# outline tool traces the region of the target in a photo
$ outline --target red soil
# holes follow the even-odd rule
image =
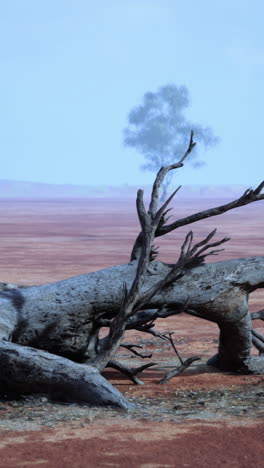
[[[257,407],[255,417],[230,417],[207,421],[181,418],[177,420],[160,420],[118,413],[111,417],[102,409],[99,418],[60,423],[53,429],[44,428],[37,431],[1,430],[0,448],[1,452],[0,466],[4,468],[40,466],[52,468],[113,466],[120,467],[189,467],[200,468],[225,466],[229,468],[262,467],[264,424],[258,417]],[[113,201],[84,201],[44,202],[7,201],[1,203],[0,212],[1,231],[0,236],[0,280],[28,284],[38,284],[57,280],[128,261],[131,248],[139,228],[135,213],[134,203],[128,204]],[[168,346],[156,351],[150,343],[146,345],[154,352],[153,359],[160,364],[159,368],[146,371],[143,376],[144,386],[135,386],[114,372],[108,371],[104,374],[128,397],[169,401],[177,400],[177,392],[184,391],[239,388],[244,389],[263,384],[261,376],[239,376],[211,373],[191,369],[165,386],[159,386],[158,382],[164,373],[163,365],[175,358]],[[248,256],[263,255],[263,204],[255,204],[192,226],[197,238],[205,235],[217,225],[219,238],[231,234],[232,240],[226,246],[226,250],[219,256],[219,260]],[[156,326],[161,330],[174,330],[178,349],[184,357],[201,354],[204,360],[216,352],[218,332],[217,327],[213,324],[182,315],[161,322]],[[188,229],[183,228],[159,241],[161,255],[160,259],[171,262],[173,258],[177,258],[180,242]],[[203,200],[200,205],[196,202],[178,202],[175,211],[177,218],[210,206],[216,203]],[[251,312],[263,308],[263,292],[253,293],[250,302]],[[126,340],[131,342],[136,340],[134,332],[127,335]],[[253,325],[261,328],[262,321]]]
[[[39,466],[62,468],[105,467],[109,466],[129,468],[184,467],[207,468],[218,467],[239,468],[258,467],[262,466],[264,423],[254,423],[246,427],[226,424],[206,423],[197,422],[178,424],[168,422],[155,424],[151,422],[132,421],[128,423],[122,419],[109,423],[107,419],[83,429],[71,429],[60,427],[53,431],[47,430],[40,432],[25,432],[18,435],[11,431],[1,435],[2,459],[1,466],[6,468]]]

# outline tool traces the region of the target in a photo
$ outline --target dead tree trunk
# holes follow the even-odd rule
[[[137,208],[142,231],[135,242],[131,263],[46,285],[27,288],[5,288],[0,294],[0,355],[1,361],[0,392],[44,392],[68,400],[77,400],[99,405],[109,405],[127,408],[132,405],[100,375],[103,369],[112,364],[128,375],[131,370],[122,368],[113,358],[121,343],[126,329],[132,328],[148,332],[153,327],[155,318],[177,314],[182,311],[217,323],[220,329],[219,354],[210,361],[222,369],[258,373],[264,373],[264,341],[262,335],[253,332],[247,305],[248,295],[257,288],[264,287],[264,257],[251,258],[207,264],[203,263],[207,255],[215,255],[218,251],[213,249],[229,239],[211,242],[215,231],[193,246],[193,233],[189,233],[183,243],[180,257],[176,263],[170,265],[154,260],[157,254],[154,244],[154,238],[181,226],[263,198],[261,193],[263,183],[255,190],[246,191],[236,202],[197,214],[169,225],[166,224],[167,205],[178,190],[158,209],[159,189],[168,171],[182,166],[184,160],[195,145],[191,137],[190,144],[186,153],[178,163],[160,170],[155,181],[148,211],[144,208],[143,191],[138,191]],[[99,340],[100,327],[109,327],[109,333],[106,338]],[[260,357],[250,357],[252,342],[260,350]]]

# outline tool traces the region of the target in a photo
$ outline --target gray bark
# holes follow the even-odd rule
[[[119,391],[115,388],[93,367],[88,365],[78,364],[68,359],[36,349],[25,346],[20,346],[13,343],[0,340],[0,346],[1,368],[0,373],[1,393],[46,393],[52,398],[68,402],[74,401],[87,402],[92,405],[117,407],[128,409],[133,407]]]
[[[106,381],[93,366],[79,363],[89,360],[90,341],[94,344],[94,330],[100,328],[100,324],[115,317],[120,309],[124,284],[130,289],[137,270],[137,261],[128,264],[109,268],[104,270],[46,285],[6,290],[0,293],[0,345],[1,367],[0,379],[2,391],[13,389],[24,392],[46,391],[52,394],[63,393],[68,400],[75,399],[93,404],[109,404],[124,407],[130,406],[123,396]],[[220,329],[220,337],[218,355],[210,362],[224,369],[260,373],[264,372],[264,357],[254,358],[249,355],[252,345],[251,318],[247,307],[248,294],[256,289],[264,286],[264,256],[213,263],[199,266],[185,271],[183,277],[159,292],[143,307],[146,309],[168,307],[171,315],[178,312],[188,300],[187,310],[195,312],[201,317],[216,322]],[[149,266],[143,290],[148,290],[168,274],[172,266],[154,260]]]

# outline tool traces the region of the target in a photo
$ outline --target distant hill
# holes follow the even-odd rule
[[[36,198],[40,199],[45,198],[76,198],[99,197],[106,197],[117,196],[125,194],[129,197],[135,194],[134,187],[122,186],[118,187],[104,186],[90,186],[84,185],[62,184],[51,184],[34,182],[20,181],[0,180],[0,198]]]
[[[138,188],[144,189],[147,194],[150,193],[151,185],[143,186],[130,186],[126,185],[114,186],[94,186],[66,184],[51,184],[32,182],[4,180],[0,180],[0,198],[11,199],[9,198],[46,199],[81,198],[114,198],[121,197],[127,199],[135,198]],[[183,186],[177,196],[181,198],[229,198],[231,199],[240,195],[244,192],[247,187],[239,185],[195,185],[191,186]]]

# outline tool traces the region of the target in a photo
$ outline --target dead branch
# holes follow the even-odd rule
[[[259,352],[260,355],[263,355],[264,353],[264,345],[263,341],[258,339],[257,337],[253,336],[252,337],[252,342],[255,347],[256,347]]]
[[[192,151],[196,144],[193,140],[193,131],[191,131],[190,139],[188,149],[182,157],[177,163],[161,168],[158,173],[154,182],[153,187],[149,209],[149,213],[156,213],[158,205],[159,199],[159,189],[163,182],[165,177],[169,171],[182,167],[184,161],[187,157]],[[160,210],[162,216],[163,212],[164,214],[166,208],[168,204],[179,189],[178,187],[176,190],[163,205]]]
[[[142,349],[143,347],[143,345],[131,344],[121,344],[121,348],[122,347],[130,351],[135,355],[142,358],[143,359],[147,358],[151,358],[152,356],[152,354],[144,354],[140,353],[133,348],[138,348]]]
[[[130,368],[122,363],[119,362],[115,360],[110,360],[106,367],[114,368],[114,369],[119,371],[125,375],[134,383],[138,385],[144,385],[144,383],[136,376],[144,370],[153,366],[157,364],[155,363],[148,363],[139,367],[135,368]]]
[[[251,314],[251,320],[258,320],[256,319],[264,320],[264,309],[263,309],[259,311]]]
[[[147,220],[152,222],[152,237],[155,238],[158,227],[163,225],[166,221],[166,214],[170,211],[166,208],[181,187],[179,186],[162,205],[158,210],[159,196],[159,191],[166,175],[173,170],[182,167],[184,161],[194,148],[196,144],[193,140],[193,130],[191,133],[188,149],[182,157],[177,163],[161,168],[158,172],[154,182],[148,212],[147,214],[143,202],[143,191],[138,191],[137,206],[138,215],[142,230],[140,236],[140,250],[135,242],[131,256],[131,260],[140,259],[141,257],[141,250],[145,244],[146,236],[146,231],[148,224]],[[151,258],[150,254],[149,258]]]
[[[230,210],[238,208],[244,206],[253,202],[259,201],[264,199],[264,194],[261,193],[264,187],[264,180],[255,190],[251,189],[247,189],[242,196],[235,200],[229,203],[216,207],[196,213],[178,220],[170,224],[166,224],[167,220],[163,220],[159,225],[157,230],[155,236],[156,237],[162,236],[174,230],[179,228],[196,222],[205,219],[222,214]],[[142,242],[142,233],[140,233],[137,238],[133,247],[131,255],[131,261],[137,259],[141,248]]]
[[[202,357],[198,356],[191,357],[184,361],[180,355],[180,354],[177,349],[173,340],[172,336],[175,332],[171,332],[161,333],[153,328],[152,329],[152,325],[150,328],[147,324],[141,326],[136,329],[140,331],[151,334],[152,336],[160,338],[160,339],[169,341],[173,349],[181,364],[180,366],[174,369],[167,374],[167,375],[158,383],[163,384],[167,383],[170,379],[177,375],[178,375],[183,372],[189,367],[190,367],[193,362],[202,359],[200,358]]]
[[[159,336],[166,340],[170,343],[173,349],[181,364],[180,367],[178,367],[169,372],[169,373],[158,383],[163,384],[167,383],[170,379],[177,375],[178,375],[188,368],[193,362],[198,360],[202,358],[199,356],[191,357],[184,361],[180,355],[177,349],[173,340],[172,336],[175,332],[169,332],[167,333],[162,334]]]
[[[264,336],[258,331],[254,329],[251,330],[252,335],[256,337],[259,340],[264,343]]]
[[[230,238],[223,238],[222,240],[209,244],[205,245],[215,234],[216,230],[214,230],[202,241],[196,244],[192,248],[193,235],[192,230],[188,233],[182,246],[180,256],[176,264],[172,266],[170,271],[168,273],[163,279],[148,290],[142,294],[140,300],[136,304],[137,310],[142,309],[146,303],[150,301],[155,295],[159,291],[167,287],[172,283],[180,278],[184,274],[184,270],[202,264],[207,256],[212,255],[216,255],[219,250],[213,250],[205,254],[204,252],[209,249],[227,242]],[[203,246],[200,250],[198,248]]]
[[[166,334],[163,334],[164,338],[169,341],[173,349],[179,360],[181,364],[182,365],[183,365],[183,361],[176,347],[172,338],[172,336],[174,333],[175,332],[170,332]]]
[[[183,305],[179,305],[178,307],[170,307],[164,304],[160,309],[141,310],[137,312],[128,320],[127,324],[126,329],[138,329],[138,327],[151,324],[158,318],[166,318],[173,315],[177,315],[181,313],[186,312],[186,307],[188,303],[189,297]]]
[[[219,215],[224,213],[228,211],[248,204],[254,202],[259,201],[264,199],[264,194],[261,193],[264,187],[264,180],[255,190],[251,189],[247,189],[242,196],[235,200],[227,204],[223,205],[194,214],[176,221],[175,222],[165,226],[162,226],[156,234],[157,237],[164,235],[178,228],[201,220],[210,217]]]
[[[135,278],[129,292],[125,290],[123,299],[120,311],[111,323],[108,337],[95,358],[91,363],[98,369],[102,370],[113,357],[121,343],[127,323],[130,317],[141,308],[143,303],[141,289],[146,276],[151,257],[153,256],[153,241],[159,224],[169,203],[178,190],[175,191],[162,206],[158,210],[159,194],[159,189],[167,173],[172,170],[177,168],[182,167],[184,160],[191,151],[195,145],[193,141],[193,132],[191,132],[189,145],[187,150],[178,163],[160,169],[157,175],[154,183],[150,202],[148,212],[146,210],[143,199],[143,190],[138,190],[136,203],[138,216],[142,231],[142,247],[139,259]],[[181,260],[181,264],[166,278],[167,284],[176,280],[185,263]]]
[[[181,366],[175,369],[174,369],[165,376],[159,383],[162,384],[166,384],[170,379],[186,370],[193,362],[201,359],[201,357],[200,356],[197,356],[189,358],[183,362]]]

